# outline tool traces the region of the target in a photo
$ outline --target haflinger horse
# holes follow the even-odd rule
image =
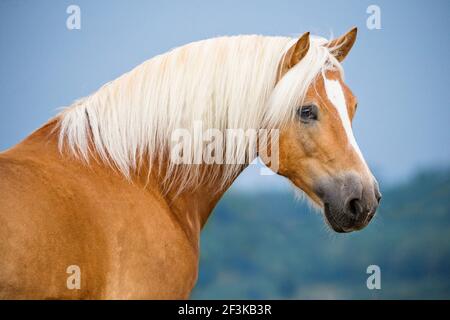
[[[0,155],[0,297],[9,299],[187,299],[196,282],[198,272],[200,232],[216,204],[247,164],[206,163],[174,164],[169,156],[172,132],[178,128],[191,128],[194,121],[201,121],[206,128],[278,129],[278,174],[286,177],[322,210],[326,223],[338,233],[363,229],[373,217],[381,197],[377,184],[356,144],[351,125],[357,106],[356,98],[344,83],[341,63],[353,46],[357,32],[354,28],[342,36],[331,40],[305,34],[298,38],[259,36],[220,37],[192,43],[153,58],[104,86],[91,95],[76,102],[18,144]],[[244,152],[245,144],[235,152]]]

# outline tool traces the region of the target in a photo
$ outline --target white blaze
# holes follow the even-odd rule
[[[331,80],[325,77],[324,76],[325,87],[326,93],[329,99],[337,110],[340,118],[342,122],[344,128],[349,142],[359,156],[365,167],[368,169],[367,165],[354,137],[349,116],[345,98],[343,90],[341,85],[338,80]]]

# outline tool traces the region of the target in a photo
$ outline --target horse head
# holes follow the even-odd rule
[[[326,62],[329,66],[309,81],[301,100],[296,101],[295,116],[281,128],[279,142],[279,164],[278,173],[288,178],[299,188],[319,207],[323,210],[327,222],[335,232],[348,232],[364,228],[374,216],[381,198],[378,184],[365,161],[353,135],[351,123],[357,110],[357,100],[348,86],[344,83],[340,63],[349,52],[356,38],[356,27],[344,35],[334,40],[323,43],[323,50],[330,52],[332,61]],[[280,77],[278,85],[283,85],[284,78],[291,78],[285,81],[295,81],[296,69],[308,68],[314,61],[309,61],[310,40],[309,33],[305,33],[289,48],[280,63]],[[279,94],[276,87],[273,94]]]

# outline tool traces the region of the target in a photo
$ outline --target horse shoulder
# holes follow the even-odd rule
[[[98,298],[102,297],[117,298],[187,298],[196,280],[198,264],[198,248],[192,247],[167,204],[156,190],[145,190],[108,171],[87,169],[81,165],[69,163],[46,162],[36,158],[3,152],[0,157],[0,247],[0,297],[13,298]],[[80,290],[69,290],[66,285],[69,274],[65,273],[71,265],[77,265],[82,273]]]
[[[7,152],[0,154],[0,220],[0,286],[0,297],[7,298],[34,298],[43,299],[66,298],[82,298],[87,296],[86,291],[76,290],[69,290],[67,286],[68,269],[73,263],[88,266],[88,259],[99,270],[103,259],[101,253],[98,257],[88,256],[87,241],[82,235],[88,231],[83,220],[78,218],[76,210],[69,205],[69,197],[65,193],[64,187],[52,173],[52,168],[33,156],[25,156],[18,152]],[[101,295],[102,283],[105,279],[100,271],[98,277],[92,279],[89,287],[98,288],[97,292],[90,290],[89,296],[93,297]],[[100,246],[102,240],[97,237]]]

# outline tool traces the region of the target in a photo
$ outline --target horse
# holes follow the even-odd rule
[[[357,108],[357,99],[344,82],[342,63],[355,42],[357,31],[354,27],[342,36],[329,40],[306,33],[297,38],[276,36],[245,35],[218,37],[191,43],[154,57],[66,108],[18,144],[0,154],[0,297],[4,299],[187,299],[197,280],[200,232],[217,203],[239,174],[257,157],[277,174],[286,178],[322,212],[326,224],[336,232],[343,233],[363,229],[374,216],[381,197],[378,184],[365,161],[353,135],[351,123]],[[179,153],[187,163],[172,162],[173,132],[180,128],[191,129],[197,120],[206,128],[270,130],[277,139],[264,143],[257,141],[255,154],[243,155],[250,142],[237,143],[233,152],[242,160],[233,163],[193,161],[194,151],[186,149]],[[276,145],[276,150],[264,154],[261,148]],[[225,152],[232,147],[224,142]]]

